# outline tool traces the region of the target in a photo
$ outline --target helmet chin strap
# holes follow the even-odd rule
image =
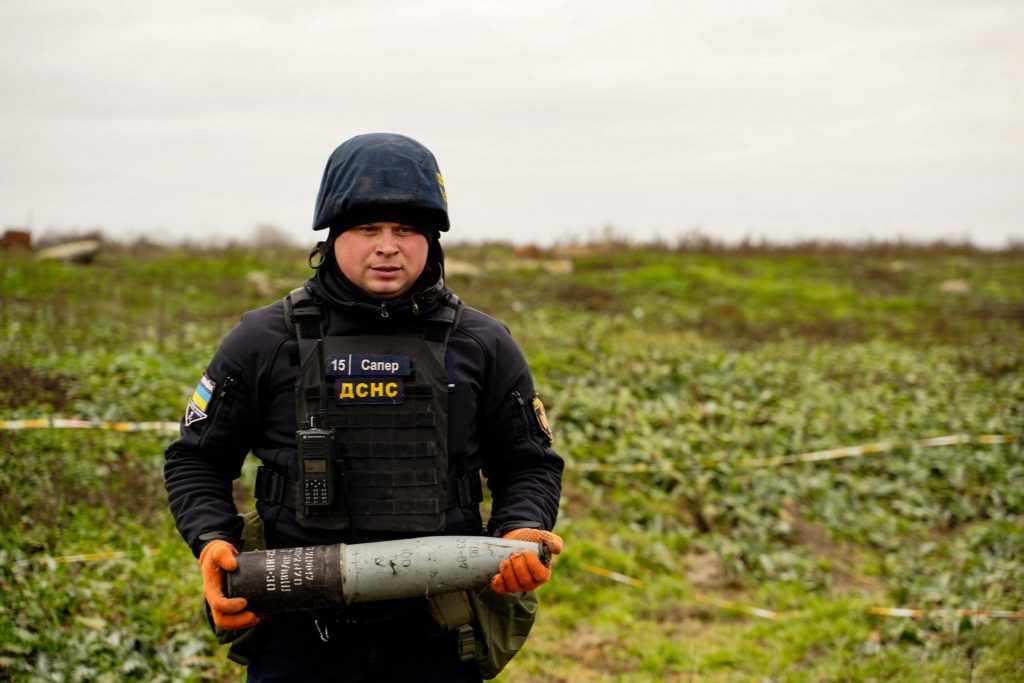
[[[328,241],[319,241],[309,253],[307,259],[307,263],[310,268],[315,270],[320,268],[327,260],[327,254],[329,247]],[[314,258],[317,257],[317,261],[314,264]]]

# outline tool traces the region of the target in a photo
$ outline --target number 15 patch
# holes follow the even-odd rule
[[[210,404],[217,387],[217,384],[204,373],[196,387],[187,407],[184,420],[186,427],[196,422],[207,419]]]

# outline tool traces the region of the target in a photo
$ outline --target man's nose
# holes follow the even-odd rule
[[[395,254],[398,250],[397,241],[392,231],[388,230],[385,230],[380,233],[376,247],[377,252],[383,254]]]

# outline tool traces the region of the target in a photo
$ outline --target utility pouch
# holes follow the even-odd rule
[[[208,604],[204,601],[205,614],[218,642],[222,644],[231,644],[227,654],[228,659],[242,665],[248,665],[248,656],[253,646],[254,627],[238,630],[229,630],[216,626],[213,621]],[[244,525],[242,533],[243,550],[265,550],[266,546],[263,521],[255,509],[241,515]]]
[[[457,653],[460,661],[474,661],[479,672],[484,679],[491,679],[498,675],[525,644],[536,617],[538,601],[534,591],[504,594],[495,592],[488,584],[476,590],[437,595],[428,599],[430,614],[442,632],[456,633]]]

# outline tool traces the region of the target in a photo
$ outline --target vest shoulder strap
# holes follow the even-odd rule
[[[442,302],[426,321],[425,339],[429,342],[439,344],[442,348],[447,346],[450,336],[460,324],[465,305],[457,295],[451,292]]]
[[[306,286],[302,286],[294,289],[284,297],[285,323],[289,333],[308,338],[322,338],[321,325],[323,318],[322,302],[315,297]],[[430,325],[447,329],[442,340],[446,343],[451,334],[460,324],[465,306],[464,302],[455,294],[451,292],[427,320]],[[316,329],[305,329],[305,322],[316,324]]]
[[[289,294],[284,297],[285,323],[289,332],[300,339],[319,339],[323,337],[322,324],[324,316],[321,303],[306,286],[302,286],[292,290]]]

